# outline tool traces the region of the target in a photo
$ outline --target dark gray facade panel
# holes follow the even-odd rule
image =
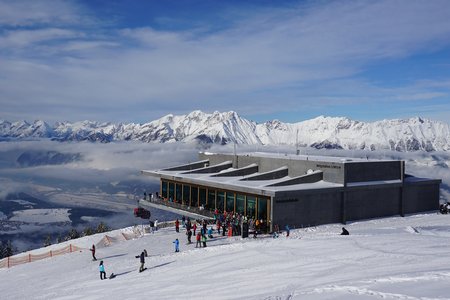
[[[403,190],[404,212],[406,214],[421,212],[439,210],[439,184],[419,185],[405,185]]]
[[[286,198],[285,197],[279,198],[273,198],[273,220],[272,224],[278,224],[282,231],[287,223],[292,228],[296,228],[312,226],[322,224],[341,222],[341,200],[340,193],[336,192],[330,192],[332,193],[308,194],[303,194]]]
[[[385,162],[372,162],[368,163],[364,162],[359,162],[347,163],[345,166],[347,174],[346,182],[363,182],[370,181],[393,180],[397,180],[402,178],[402,174],[401,161],[389,161]]]
[[[346,205],[345,203],[346,217],[347,221],[373,218],[397,215],[400,214],[400,187],[395,188],[376,188],[369,189],[371,188],[356,190],[347,192]]]

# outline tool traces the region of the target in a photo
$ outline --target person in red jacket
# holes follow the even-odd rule
[[[197,228],[196,221],[194,221],[193,228],[193,235],[196,236],[196,230]]]
[[[96,248],[95,250],[95,245],[93,244],[91,249],[89,249],[92,253],[93,261],[96,261],[97,260],[95,256]]]
[[[201,236],[200,231],[198,234],[197,232],[196,239],[196,248],[200,247],[201,249]]]
[[[176,218],[175,225],[176,232],[179,232],[179,220],[177,219]]]

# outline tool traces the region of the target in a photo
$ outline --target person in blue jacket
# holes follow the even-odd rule
[[[290,228],[289,225],[287,225],[285,226],[286,232],[286,237],[289,237],[290,232]]]
[[[208,236],[209,238],[213,238],[212,234],[213,230],[211,225],[210,228],[208,230]]]
[[[179,252],[179,240],[177,239],[174,241],[173,242],[175,245],[175,252]]]
[[[100,274],[100,278],[101,280],[106,279],[106,275],[105,268],[104,269],[103,261],[100,261],[99,268]]]

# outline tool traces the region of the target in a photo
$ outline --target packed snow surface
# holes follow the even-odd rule
[[[417,215],[370,220],[346,224],[350,236],[339,236],[342,224],[333,224],[310,228],[292,230],[289,238],[283,234],[276,238],[266,235],[246,239],[217,236],[209,240],[207,248],[195,248],[195,243],[186,246],[186,236],[182,229],[178,234],[172,227],[164,228],[153,234],[149,233],[135,239],[126,241],[118,239],[111,246],[98,247],[96,255],[99,260],[103,260],[108,277],[112,271],[118,276],[114,279],[100,280],[97,261],[92,261],[89,247],[103,238],[104,234],[87,237],[70,242],[86,249],[79,252],[59,256],[0,270],[1,299],[267,299],[450,299],[450,215],[430,214]],[[135,258],[145,248],[150,255],[146,259],[146,272],[138,273],[139,259]],[[180,253],[174,253],[173,240],[180,239]],[[53,245],[48,248],[37,250],[42,252],[62,245]],[[120,231],[107,233],[112,236],[118,235]]]

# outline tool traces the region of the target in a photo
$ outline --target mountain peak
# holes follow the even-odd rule
[[[345,117],[330,117],[322,115],[312,119],[296,123],[285,123],[278,120],[273,120],[258,124],[241,117],[234,111],[223,112],[215,111],[209,114],[197,109],[185,115],[177,115],[169,114],[157,120],[144,124],[125,124],[101,123],[93,121],[69,122],[57,122],[53,127],[38,119],[31,124],[25,121],[12,122],[0,121],[0,139],[49,138],[61,141],[81,140],[106,142],[126,140],[134,140],[146,142],[158,142],[162,143],[175,141],[225,144],[231,142],[246,144],[281,145],[294,145],[296,141],[305,146],[345,149],[412,151],[420,150],[429,151],[437,150],[450,151],[450,130],[448,124],[415,117],[408,119],[397,119],[377,121],[372,123],[355,121]]]

